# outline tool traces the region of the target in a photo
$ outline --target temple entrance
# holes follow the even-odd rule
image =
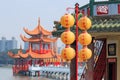
[[[108,65],[107,63],[108,69],[108,80],[116,80],[117,76],[116,77],[117,73],[116,70],[117,72],[117,65],[116,58],[113,59],[108,59]]]

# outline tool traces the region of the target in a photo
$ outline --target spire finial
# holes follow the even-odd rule
[[[40,17],[38,17],[38,25],[40,25]]]

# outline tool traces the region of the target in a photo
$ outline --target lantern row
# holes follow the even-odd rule
[[[71,44],[75,41],[75,37],[74,33],[70,31],[70,28],[73,27],[74,23],[75,23],[75,19],[74,19],[73,15],[70,14],[66,14],[62,16],[60,22],[62,26],[63,27],[67,29],[61,34],[61,39],[64,44],[66,44],[66,46],[62,51],[61,55],[64,60],[68,61],[74,58],[75,56],[75,51],[74,49],[70,47],[70,43]],[[87,61],[85,60],[90,59],[92,55],[92,51],[90,49],[89,50],[87,46],[91,43],[92,39],[91,35],[90,34],[89,35],[87,31],[91,26],[91,20],[86,16],[84,16],[80,18],[78,22],[78,26],[82,31],[82,33],[78,36],[78,40],[81,45],[83,46],[81,50],[79,51],[78,56],[81,61]]]
[[[79,51],[78,56],[80,60],[85,61],[86,61],[91,58],[92,54],[92,52],[87,46],[91,43],[92,39],[91,35],[87,32],[88,28],[89,30],[91,26],[91,21],[87,16],[83,16],[83,17],[79,19],[78,23],[78,27],[82,30],[82,32],[79,36],[78,39],[79,43],[83,46],[81,50]]]
[[[61,17],[61,22],[60,20],[62,27],[66,28],[66,29],[61,35],[61,39],[64,44],[66,44],[66,47],[62,50],[62,54],[61,55],[64,60],[68,61],[74,58],[75,56],[75,50],[74,49],[70,47],[70,43],[71,44],[74,42],[75,38],[75,37],[74,33],[70,31],[70,27],[72,27],[74,25],[75,21],[74,17],[70,14],[65,14],[65,15]]]

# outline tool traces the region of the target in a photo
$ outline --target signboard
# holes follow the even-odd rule
[[[116,56],[116,44],[114,43],[110,44],[108,44],[108,56]]]
[[[108,58],[108,62],[116,62],[116,58]]]
[[[101,15],[108,14],[108,6],[106,5],[99,5],[101,6],[97,6],[97,15]]]

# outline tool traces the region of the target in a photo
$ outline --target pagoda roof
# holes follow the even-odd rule
[[[26,33],[29,35],[34,36],[32,35],[37,35],[41,34],[46,35],[52,35],[52,30],[51,32],[44,29],[40,24],[40,19],[38,19],[38,24],[36,28],[32,30],[28,30],[27,28],[23,28],[23,29],[25,32]]]
[[[13,54],[12,52],[8,52],[8,55],[12,58],[29,58],[27,57],[36,58],[52,58],[57,56],[57,53],[56,55],[52,49],[51,50],[51,51],[47,53],[43,54],[39,54],[35,52],[33,52],[31,46],[30,47],[30,48],[28,52],[24,53],[23,53],[21,49],[19,50],[17,54]]]
[[[38,42],[42,40],[39,38],[26,38],[25,36],[21,35],[20,34],[21,39],[25,42]]]
[[[42,37],[43,38],[36,38],[30,37],[32,38],[26,38],[25,36],[21,35],[20,34],[21,39],[25,42],[38,42],[42,41],[47,42],[56,42],[58,38],[54,38],[54,39]]]
[[[92,27],[87,31],[90,33],[94,33],[92,34],[99,33],[104,33],[102,32],[110,33],[114,33],[112,32],[116,33],[120,32],[120,16],[96,16],[91,18],[92,22]],[[65,29],[61,27],[60,23],[56,23],[58,24],[54,24],[59,26],[55,26],[57,30],[58,31],[54,31],[53,34],[52,32],[53,36],[60,36],[62,32],[64,32]],[[71,29],[71,32],[72,30],[75,34],[75,30],[76,28],[74,25]],[[79,28],[79,33],[81,33],[81,31]]]
[[[8,54],[11,58],[19,58],[21,57],[17,54],[13,54],[13,53],[9,51]]]
[[[51,52],[44,54],[40,54],[30,51],[29,50],[29,55],[33,58],[50,58],[55,57],[55,55],[53,51],[53,49]]]

